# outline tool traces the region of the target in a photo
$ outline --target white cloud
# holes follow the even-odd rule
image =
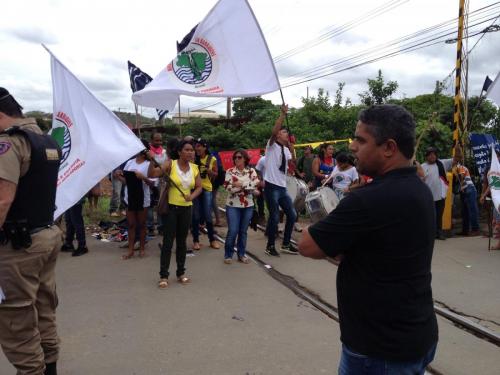
[[[21,0],[3,4],[0,31],[0,49],[5,52],[0,60],[0,84],[15,93],[25,108],[52,111],[51,85],[49,56],[38,43],[48,43],[55,55],[76,75],[111,109],[133,111],[126,62],[131,61],[153,77],[176,55],[176,44],[192,27],[202,19],[214,4],[215,0],[156,1],[108,0],[69,1],[52,0]],[[327,41],[278,63],[277,70],[284,84],[290,75],[350,56],[441,22],[455,18],[458,13],[457,0],[410,0],[378,17],[373,18]],[[319,35],[345,24],[388,2],[387,0],[355,0],[350,2],[326,0],[249,0],[263,31],[273,56],[277,56],[305,43],[317,39]],[[323,87],[333,95],[339,82],[345,82],[344,95],[357,102],[359,92],[366,90],[366,79],[374,77],[381,68],[386,79],[398,81],[400,87],[397,95],[411,96],[432,91],[436,80],[443,80],[455,66],[455,45],[440,45],[387,59],[282,90],[286,101],[293,106],[301,106],[300,98],[306,95],[308,86],[310,95],[316,95],[317,89]],[[493,78],[500,69],[500,33],[492,33],[485,37],[472,54],[469,68],[470,94],[477,94],[487,73]],[[181,101],[182,111],[217,102],[214,98],[192,98],[182,97]],[[488,5],[491,1],[477,0],[471,3],[471,10]],[[278,104],[281,100],[279,92],[264,96]],[[222,104],[209,108],[224,113],[226,105]],[[144,109],[145,113],[154,113],[154,110]],[[477,37],[469,42],[470,47]]]

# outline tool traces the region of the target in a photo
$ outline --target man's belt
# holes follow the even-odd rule
[[[29,230],[30,235],[32,235],[37,233],[43,230],[51,228],[54,224],[52,223],[53,224],[49,224],[38,227],[33,228]]]
[[[54,223],[48,223],[44,225],[35,227],[30,227],[26,220],[20,220],[15,222],[10,222],[6,221],[3,226],[2,230],[0,232],[0,244],[4,245],[10,242],[13,248],[13,249],[17,250],[23,248],[28,248],[32,245],[32,240],[31,236],[43,230],[51,227]]]

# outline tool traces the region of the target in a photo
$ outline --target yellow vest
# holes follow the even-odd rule
[[[170,178],[181,190],[186,196],[191,194],[191,190],[195,189],[195,179],[199,172],[197,165],[189,163],[192,173],[192,177],[188,188],[185,188],[182,184],[179,174],[178,169],[178,165],[177,160],[173,160],[171,165]],[[169,192],[168,199],[169,204],[180,206],[191,206],[193,202],[187,202],[176,187],[171,183],[169,188]]]
[[[208,178],[208,173],[205,173],[205,177],[203,178],[202,179],[202,186],[205,191],[212,191],[212,181],[211,183],[209,176]],[[200,169],[200,173],[206,172],[207,157],[208,159],[209,155],[207,154],[204,158],[200,159],[200,164],[201,164],[199,168]],[[208,167],[209,170],[213,170],[213,167],[216,162],[216,158],[212,156],[211,157],[210,163]]]

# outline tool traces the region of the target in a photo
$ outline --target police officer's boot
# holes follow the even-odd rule
[[[57,375],[57,370],[56,363],[58,362],[54,362],[52,363],[48,363],[46,364],[46,368],[44,374],[45,375]]]

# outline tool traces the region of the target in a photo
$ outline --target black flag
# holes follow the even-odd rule
[[[489,87],[492,83],[493,81],[488,77],[490,76],[487,76],[484,82],[483,86],[482,91],[487,91]]]
[[[149,75],[139,69],[139,68],[129,61],[128,62],[128,67],[130,79],[131,88],[133,92],[139,91],[143,89],[147,84],[153,80]],[[156,109],[160,121],[165,115],[169,112],[166,110],[162,110]]]
[[[182,40],[181,42],[177,42],[177,52],[179,53],[184,49],[185,49],[190,42],[195,32],[198,25],[197,23],[192,29]]]

